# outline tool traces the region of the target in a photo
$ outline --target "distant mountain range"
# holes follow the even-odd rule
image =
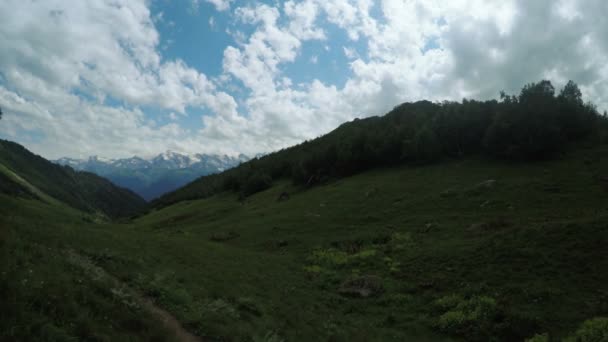
[[[84,159],[63,158],[53,161],[58,164],[66,165],[78,170],[91,172],[111,180],[115,184],[130,189],[147,200],[151,200],[176,189],[202,176],[220,172],[236,166],[250,158],[242,154],[236,157],[224,155],[211,155],[201,154],[187,155],[169,151],[150,158],[143,158],[135,156],[131,158],[119,159],[106,159],[95,156]]]

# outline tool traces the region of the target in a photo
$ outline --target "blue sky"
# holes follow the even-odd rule
[[[159,43],[162,53],[162,58],[167,61],[181,59],[189,66],[211,77],[221,76],[223,69],[223,56],[225,47],[237,43],[234,33],[239,32],[246,36],[251,35],[255,30],[255,25],[239,23],[229,11],[217,11],[212,3],[200,2],[193,4],[191,0],[165,1],[152,1],[150,9],[160,39]],[[350,41],[345,31],[325,20],[320,20],[319,24],[324,26],[327,40],[321,41],[309,41],[304,43],[294,63],[286,64],[280,75],[289,78],[295,85],[307,84],[316,79],[324,83],[343,87],[351,72],[348,59],[344,52],[343,47],[347,46],[357,53],[363,59],[365,55],[366,40]],[[178,116],[178,120],[171,120],[166,110],[156,107],[144,107],[147,116],[158,124],[167,124],[174,121],[191,130],[202,129],[204,125],[199,116],[214,114],[210,111],[200,108],[189,108],[187,116]],[[250,92],[246,89],[237,89],[242,85],[236,80],[231,95],[241,104]],[[374,6],[371,14],[381,18],[378,6]],[[254,2],[250,1],[252,5],[266,4],[273,5],[273,1]],[[246,106],[243,106],[242,115],[247,115]]]
[[[100,156],[109,157],[149,156],[169,150],[184,153],[252,154],[272,151],[324,134],[344,122],[361,116],[380,115],[401,102],[428,99],[433,101],[496,98],[501,89],[513,93],[529,82],[550,79],[558,88],[571,78],[580,85],[586,99],[595,102],[602,110],[608,107],[608,24],[600,14],[608,12],[608,4],[602,0],[540,0],[532,2],[517,0],[494,2],[479,0],[334,0],[248,1],[228,0],[111,0],[26,2],[18,0],[1,1],[0,11],[13,14],[0,21],[0,105],[6,114],[0,124],[0,137],[18,142],[47,158]]]

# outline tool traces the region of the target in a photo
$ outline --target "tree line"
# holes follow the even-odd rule
[[[608,141],[608,119],[605,113],[601,115],[592,103],[583,101],[579,87],[571,80],[558,94],[549,80],[525,85],[519,94],[511,95],[501,92],[499,100],[478,101],[465,99],[461,102],[446,101],[441,103],[425,101],[401,104],[382,117],[359,119],[346,123],[329,133],[316,139],[255,159],[220,174],[203,177],[183,188],[160,198],[152,205],[163,206],[183,200],[207,197],[223,191],[234,191],[245,197],[270,187],[276,179],[291,179],[296,185],[310,186],[331,180],[352,175],[371,168],[401,164],[414,164],[434,162],[446,158],[460,158],[473,155],[479,155],[513,161],[532,161],[557,157],[571,143],[584,140],[600,143]]]

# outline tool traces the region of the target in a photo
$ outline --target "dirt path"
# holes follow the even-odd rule
[[[175,317],[170,313],[156,305],[153,300],[139,293],[117,278],[108,273],[102,268],[96,265],[88,258],[72,250],[67,250],[67,257],[69,262],[81,268],[95,281],[103,281],[108,282],[111,287],[111,292],[120,299],[127,305],[135,305],[141,307],[159,320],[163,324],[165,328],[172,332],[178,341],[187,342],[202,342],[204,340],[187,331]]]

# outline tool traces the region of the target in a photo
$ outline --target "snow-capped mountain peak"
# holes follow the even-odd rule
[[[89,171],[110,179],[116,184],[131,189],[148,200],[159,196],[166,192],[174,190],[201,176],[224,171],[248,160],[247,156],[241,154],[237,156],[198,154],[188,155],[172,151],[167,151],[158,155],[148,158],[134,156],[130,158],[110,159],[94,156],[85,159],[63,158],[56,160],[55,163],[69,166],[77,170]]]

